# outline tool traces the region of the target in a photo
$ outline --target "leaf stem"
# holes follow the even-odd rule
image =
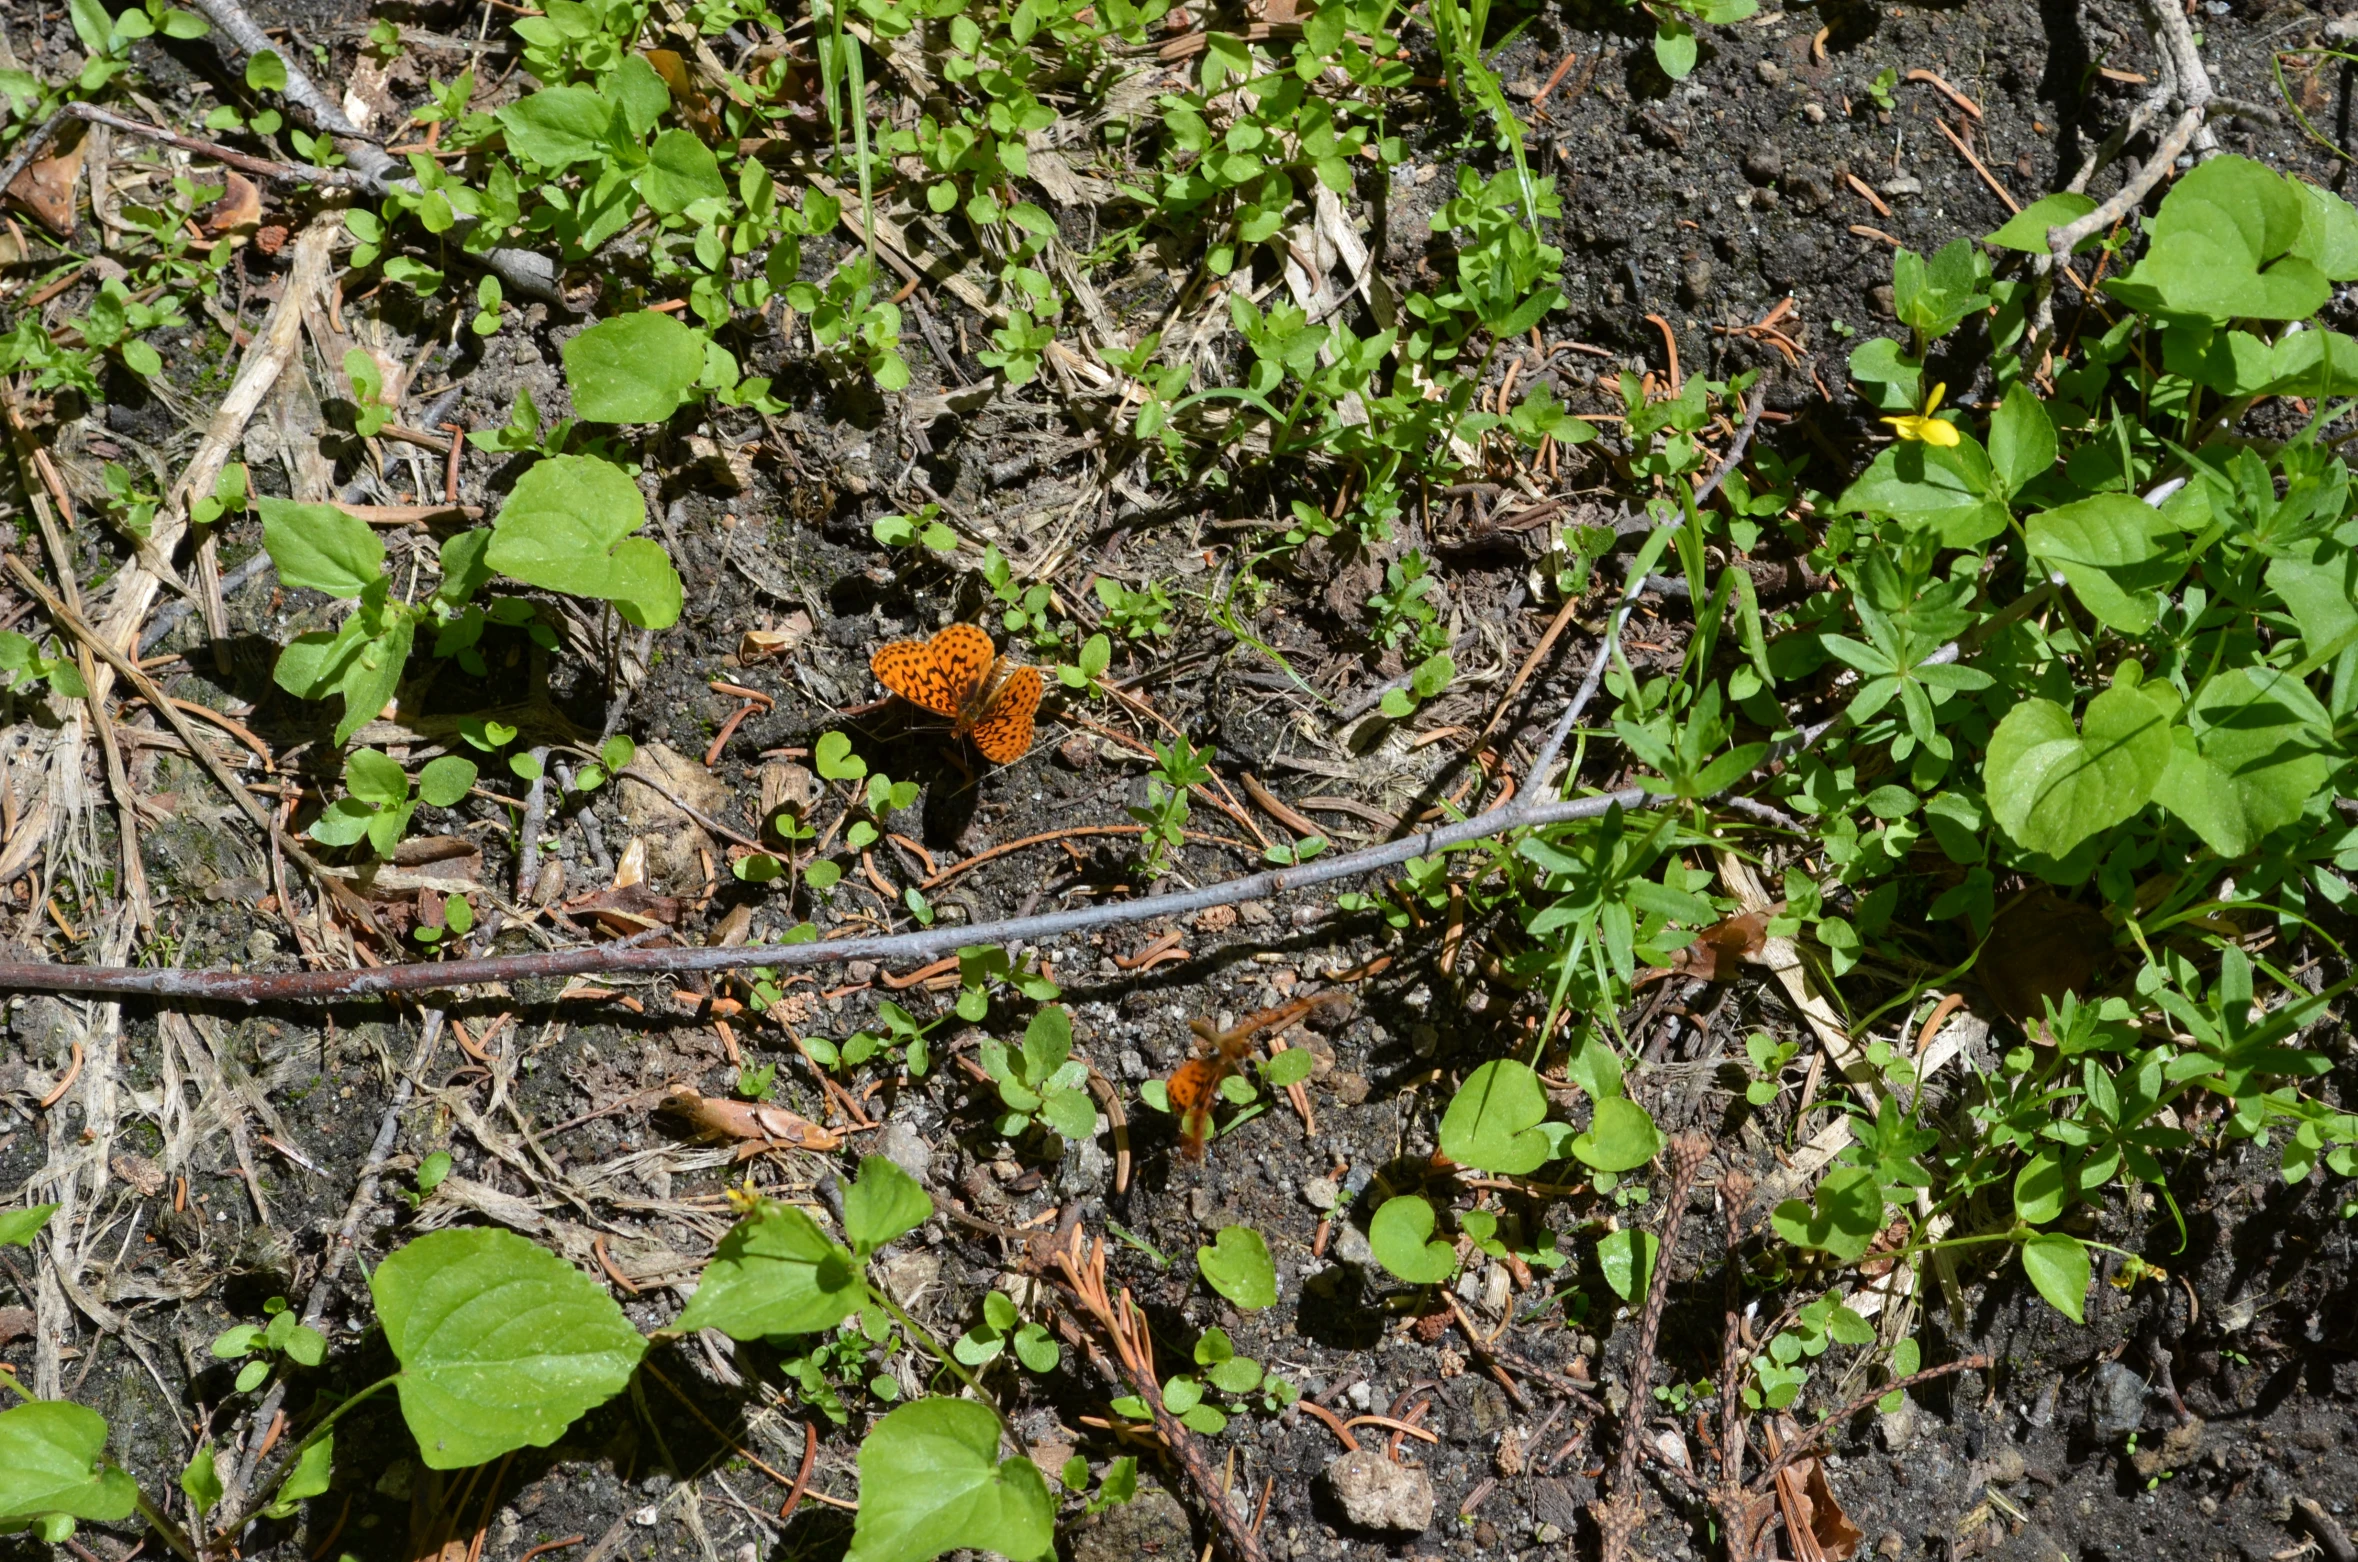
[[[171,1518],[154,1505],[145,1492],[137,1487],[134,1480],[134,1495],[137,1510],[176,1553],[187,1562],[198,1562],[197,1551],[187,1536]]]

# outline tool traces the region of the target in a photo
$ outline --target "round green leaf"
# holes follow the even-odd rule
[[[134,1511],[137,1490],[130,1476],[102,1464],[108,1425],[100,1414],[75,1404],[37,1400],[0,1413],[0,1530],[40,1515],[58,1514],[101,1523],[124,1519]]]
[[[1521,1175],[1538,1169],[1550,1157],[1549,1137],[1533,1130],[1547,1115],[1548,1101],[1536,1074],[1525,1064],[1511,1059],[1486,1062],[1472,1071],[1451,1101],[1438,1130],[1441,1152],[1464,1166],[1503,1175]]]
[[[1401,1195],[1388,1199],[1378,1210],[1371,1223],[1368,1239],[1378,1262],[1401,1279],[1414,1284],[1436,1284],[1446,1282],[1457,1268],[1454,1247],[1446,1242],[1428,1241],[1437,1222],[1433,1208],[1424,1198],[1414,1195]]]
[[[2054,1151],[2044,1151],[2030,1158],[2017,1172],[2013,1193],[2016,1214],[2021,1220],[2034,1224],[2042,1224],[2058,1217],[2064,1206],[2066,1189],[2062,1165]]]
[[[1574,1157],[1596,1170],[1618,1173],[1644,1166],[1660,1152],[1662,1137],[1647,1111],[1625,1097],[1607,1096],[1596,1099],[1591,1127],[1571,1141]]]
[[[846,1562],[923,1562],[955,1548],[992,1551],[1014,1562],[1038,1562],[1052,1551],[1055,1505],[1036,1466],[1021,1456],[998,1462],[1000,1423],[986,1406],[968,1401],[929,1397],[899,1407],[877,1422],[859,1451],[860,1501]]]
[[[677,1325],[682,1332],[712,1326],[739,1340],[825,1331],[860,1309],[865,1294],[854,1255],[830,1240],[804,1212],[792,1206],[766,1201],[725,1234]]]
[[[2062,1232],[2043,1232],[2029,1238],[2022,1244],[2023,1269],[2043,1297],[2076,1324],[2084,1324],[2084,1302],[2093,1269],[2087,1249],[2080,1240]]]
[[[675,128],[658,135],[650,149],[648,166],[638,176],[638,186],[649,207],[666,215],[679,213],[699,199],[724,197],[728,192],[713,152],[690,131]]]
[[[554,87],[527,96],[497,112],[509,149],[541,167],[556,169],[600,158],[607,151],[607,132],[614,110],[596,91],[585,87]]]
[[[704,370],[705,336],[664,313],[641,311],[604,320],[566,342],[561,350],[567,383],[580,417],[611,423],[661,423],[680,407]]]
[[[1219,1230],[1213,1245],[1197,1248],[1200,1272],[1215,1291],[1242,1308],[1256,1310],[1274,1305],[1278,1298],[1275,1270],[1265,1241],[1257,1229],[1236,1223]]]
[[[477,781],[478,769],[473,762],[457,755],[445,755],[428,762],[421,770],[417,779],[417,792],[422,801],[437,807],[451,807],[464,798]]]
[[[646,1347],[607,1292],[555,1255],[510,1232],[487,1229],[449,1229],[424,1235],[386,1258],[369,1281],[390,1348],[403,1367],[397,1384],[402,1410],[429,1469],[454,1469],[480,1464],[518,1448],[550,1446],[579,1415],[615,1396],[628,1381]]]

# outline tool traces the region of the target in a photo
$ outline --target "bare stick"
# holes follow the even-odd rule
[[[1987,1355],[1972,1355],[1901,1378],[1867,1391],[1830,1413],[1785,1446],[1750,1483],[1750,1490],[1765,1493],[1780,1472],[1802,1457],[1829,1431],[1890,1393],[1906,1391],[1927,1382],[1960,1371],[1988,1369],[1992,1361]]]
[[[1259,899],[1358,876],[1519,828],[1602,817],[1610,811],[1662,805],[1671,800],[1631,788],[1571,801],[1519,803],[1356,852],[1184,891],[990,923],[940,926],[913,932],[792,944],[626,949],[611,944],[525,955],[412,963],[357,970],[277,973],[0,963],[0,990],[69,991],[242,1002],[317,1000],[582,974],[717,971],[763,966],[794,968],[856,960],[930,960],[965,945],[1031,942]]]
[[[62,106],[61,114],[175,147],[245,173],[282,182],[315,184],[343,188],[368,188],[369,180],[351,169],[307,167],[256,157],[222,145],[187,137],[88,103],[76,102]]]

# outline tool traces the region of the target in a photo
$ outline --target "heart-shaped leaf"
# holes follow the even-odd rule
[[[1464,1166],[1503,1175],[1519,1175],[1535,1171],[1551,1157],[1550,1136],[1534,1131],[1549,1110],[1546,1096],[1535,1072],[1519,1061],[1508,1059],[1486,1062],[1472,1071],[1454,1096],[1440,1124],[1439,1141],[1442,1152]]]
[[[371,1291],[392,1352],[401,1364],[398,1389],[402,1411],[429,1469],[473,1466],[522,1447],[549,1447],[579,1415],[613,1397],[626,1385],[647,1344],[606,1291],[555,1255],[508,1231],[452,1228],[424,1235],[388,1257],[370,1277]]]
[[[609,318],[576,335],[561,348],[567,383],[580,417],[607,423],[661,423],[679,408],[704,370],[706,337],[667,314],[649,310]]]
[[[1414,1195],[1401,1195],[1388,1199],[1378,1210],[1371,1223],[1368,1239],[1378,1262],[1399,1278],[1414,1284],[1437,1284],[1447,1281],[1457,1268],[1454,1246],[1446,1242],[1428,1241],[1436,1223],[1435,1211],[1424,1198]]]
[[[2165,544],[2177,531],[2160,513],[2131,495],[2114,493],[2097,495],[2031,516],[2024,531],[2033,553],[2060,571],[2080,602],[2106,625],[2132,635],[2150,630],[2159,613],[2159,593],[2174,581],[2183,568],[2180,551]],[[2046,442],[2052,460],[2052,433]]]
[[[1622,1096],[1607,1096],[1596,1099],[1591,1127],[1571,1140],[1573,1156],[1597,1170],[1616,1173],[1633,1170],[1648,1163],[1661,1151],[1662,1137],[1650,1116],[1642,1107]]]
[[[2231,669],[2208,680],[2188,707],[2189,726],[2174,730],[2171,762],[2155,789],[2154,798],[2193,828],[2214,851],[2229,859],[2246,855],[2265,835],[2297,820],[2333,771],[2335,763],[2317,748],[2331,742],[2332,723],[2322,705],[2296,678],[2270,668]]]
[[[894,1410],[874,1425],[859,1451],[860,1501],[846,1562],[925,1562],[949,1550],[970,1549],[994,1552],[1014,1562],[1038,1562],[1052,1551],[1055,1505],[1037,1468],[1022,1456],[999,1461],[1000,1423],[986,1406],[969,1401],[927,1397]]]
[[[2068,853],[2083,840],[2135,814],[2149,799],[2173,757],[2169,712],[2142,689],[2124,680],[2091,699],[2081,725],[2076,729],[2066,708],[2046,699],[2025,699],[2008,712],[1991,738],[1985,768],[1991,809],[2001,826],[2024,847],[2058,858]]]
[[[52,1514],[104,1523],[122,1519],[134,1512],[137,1488],[127,1473],[102,1465],[108,1425],[98,1413],[71,1403],[36,1400],[0,1413],[0,1530],[20,1527],[25,1521]]]
[[[1200,1272],[1215,1291],[1240,1307],[1253,1311],[1274,1305],[1278,1298],[1275,1269],[1263,1236],[1251,1226],[1233,1224],[1220,1229],[1212,1245],[1197,1248]]]
[[[557,456],[539,462],[519,480],[499,515],[486,557],[491,567],[524,582],[555,591],[611,601],[635,626],[659,630],[677,621],[684,596],[680,580],[659,543],[631,535],[647,522],[645,500],[629,476],[618,465],[589,456]]]
[[[858,1310],[866,1296],[854,1255],[829,1239],[805,1213],[793,1206],[766,1201],[725,1234],[677,1325],[682,1332],[712,1326],[739,1340],[825,1331]]]

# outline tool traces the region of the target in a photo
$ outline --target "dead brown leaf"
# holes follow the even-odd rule
[[[1676,953],[1672,966],[1647,969],[1632,983],[1633,988],[1671,976],[1720,983],[1734,982],[1739,965],[1759,956],[1765,944],[1767,910],[1751,910],[1732,915],[1700,931],[1692,942]]]
[[[0,1347],[19,1339],[30,1337],[35,1329],[35,1316],[30,1308],[20,1307],[0,1308]]]
[[[84,159],[87,137],[78,138],[71,149],[29,164],[5,192],[50,231],[62,238],[70,238],[74,230],[74,191]]]
[[[825,1153],[840,1148],[843,1136],[775,1105],[705,1096],[682,1084],[664,1099],[663,1106],[699,1136],[779,1144]]]
[[[109,1164],[115,1174],[142,1197],[155,1197],[163,1191],[167,1179],[164,1171],[153,1159],[131,1152],[122,1152],[113,1157]]]
[[[1999,908],[1975,969],[1985,991],[2004,1016],[2035,1030],[2044,1011],[2043,1002],[2059,1002],[2068,992],[2085,998],[2102,984],[2115,956],[2111,926],[2101,914],[2041,886],[2015,896]]]
[[[1848,1562],[1864,1538],[1832,1494],[1822,1462],[1814,1457],[1798,1459],[1777,1473],[1775,1486],[1795,1562]],[[1792,1418],[1781,1415],[1770,1429],[1771,1452],[1779,1450],[1785,1440],[1800,1434]]]
[[[225,189],[222,198],[207,211],[201,225],[206,232],[214,234],[251,233],[257,228],[263,210],[259,189],[253,182],[233,171],[224,170]]]

